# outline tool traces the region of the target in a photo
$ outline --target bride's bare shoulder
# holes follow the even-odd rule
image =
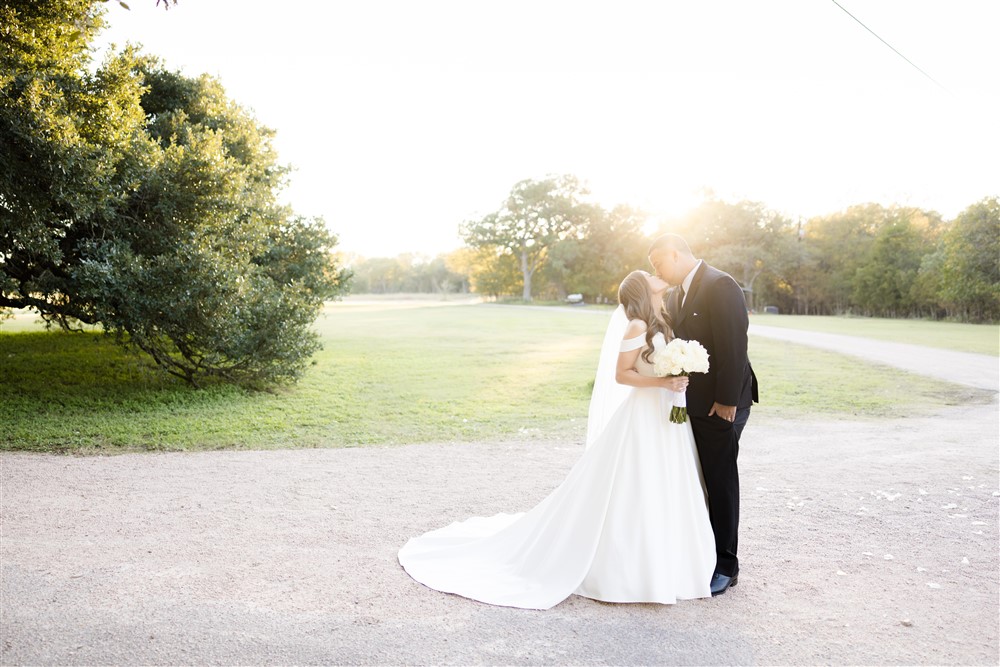
[[[624,337],[627,339],[635,338],[645,333],[648,328],[647,324],[641,320],[635,319],[629,321]]]

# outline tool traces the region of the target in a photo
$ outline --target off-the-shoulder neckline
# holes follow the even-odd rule
[[[625,341],[633,341],[645,337],[646,332],[645,331],[640,334],[636,336],[629,338],[622,339]],[[658,335],[666,337],[661,333],[663,332],[655,332],[654,336]]]

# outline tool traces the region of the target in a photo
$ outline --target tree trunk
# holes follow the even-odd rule
[[[529,269],[527,253],[526,251],[522,251],[521,256],[521,266],[523,277],[523,290],[522,297],[525,302],[532,302],[531,289],[531,280],[533,271]]]
[[[755,296],[753,290],[753,286],[756,279],[761,273],[761,271],[756,271],[748,281],[744,281],[744,285],[749,291],[749,297],[750,295],[748,306],[749,310],[756,312],[755,305]]]

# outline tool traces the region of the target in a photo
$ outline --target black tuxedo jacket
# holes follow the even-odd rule
[[[686,299],[682,308],[680,287],[673,288],[666,296],[666,306],[671,326],[676,337],[700,342],[709,353],[709,372],[691,374],[686,394],[689,414],[696,416],[707,416],[714,403],[745,408],[758,401],[757,381],[747,355],[747,332],[749,321],[743,291],[731,276],[702,262],[694,276]]]

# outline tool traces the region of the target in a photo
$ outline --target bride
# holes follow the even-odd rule
[[[633,271],[619,285],[619,306],[608,328],[591,402],[586,451],[560,486],[528,512],[471,518],[410,539],[399,552],[399,562],[411,577],[431,588],[496,605],[533,609],[549,609],[573,594],[607,602],[642,602],[671,604],[680,599],[709,598],[716,550],[690,421],[676,425],[668,420],[674,392],[685,391],[687,377],[655,377],[649,357],[650,351],[664,345],[670,334],[661,306],[667,283],[643,271]]]

